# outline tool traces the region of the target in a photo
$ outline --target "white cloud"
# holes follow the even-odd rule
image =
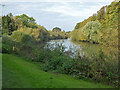
[[[68,5],[71,3],[62,3],[62,5],[54,5],[50,7],[47,7],[40,10],[48,12],[59,13],[61,17],[62,16],[72,16],[77,17],[75,16],[80,17],[86,17],[91,15],[95,13],[103,6],[105,6],[103,4],[99,3],[92,6],[88,6],[90,5],[86,6],[84,4],[86,3],[81,4],[83,3],[78,3],[80,4],[76,6]]]
[[[66,15],[75,16],[79,16],[81,14],[80,11],[79,11],[72,7],[62,6],[55,6],[51,7],[48,7],[41,10],[49,12],[60,13],[62,17],[63,16],[68,16]]]
[[[6,6],[5,9],[6,14],[10,12],[11,12],[15,15],[19,15],[24,13],[35,18],[37,21],[37,23],[42,24],[47,27],[49,28],[47,29],[51,29],[56,25],[61,27],[66,30],[72,30],[75,24],[78,22],[82,21],[97,12],[102,6],[109,5],[113,0],[2,0],[2,2],[11,2],[9,3],[5,3]],[[20,2],[27,2],[25,3],[18,3]],[[18,2],[16,3],[11,3],[13,2]],[[33,3],[30,3],[31,2]],[[46,3],[47,2],[49,3]]]
[[[105,4],[109,4],[114,0],[74,0],[74,1],[72,0],[44,0],[44,2],[45,3],[37,4],[29,3],[27,4],[28,3],[24,4],[18,4],[20,8],[21,11],[25,10],[29,10],[32,9],[32,11],[35,7],[35,11],[37,9],[38,11],[38,9],[46,12],[57,13],[59,13],[61,17],[62,16],[67,16],[82,17],[86,17],[90,16],[98,11],[101,7],[107,5]],[[29,0],[4,0],[2,1],[6,2],[4,1],[8,2],[6,1],[12,2],[16,2],[20,1],[21,2],[25,2]],[[31,2],[43,2],[43,0],[30,0],[28,1]],[[53,5],[50,5],[46,3],[45,2],[55,2],[53,3],[51,4]],[[76,3],[78,4],[76,5],[73,4],[72,6],[71,4],[76,2],[76,1],[80,1]]]
[[[53,3],[53,6],[47,6],[43,8],[39,8],[43,11],[57,13],[59,13],[61,17],[62,16],[74,16],[83,17],[83,14],[85,18],[86,17],[92,15],[92,14],[97,12],[103,5],[104,7],[103,3],[105,3],[109,4],[113,1],[115,0],[2,0],[2,2],[59,2],[63,5],[54,5]],[[38,6],[36,5],[32,4],[34,5],[29,4],[31,5],[27,4],[29,5],[21,5],[22,9],[21,7],[21,10],[26,10],[32,7],[33,8]],[[75,7],[71,5],[71,6],[67,3],[69,2],[79,2],[80,5],[78,6],[82,6],[80,7]],[[97,3],[97,5],[90,6],[88,7],[89,6],[84,6],[85,3]],[[81,9],[80,8],[82,7],[85,7]],[[41,5],[37,5],[39,6]]]

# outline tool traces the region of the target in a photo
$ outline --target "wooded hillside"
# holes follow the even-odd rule
[[[84,21],[77,23],[72,33],[71,32],[71,37],[73,41],[87,41],[99,43],[107,45],[116,46],[118,45],[118,22],[120,22],[119,18],[118,17],[120,13],[119,11],[120,7],[119,9],[120,2],[115,2],[116,1],[112,2],[110,5],[106,6],[103,6],[99,11],[98,10],[96,14],[93,14],[93,16],[91,16],[87,19],[84,20]]]

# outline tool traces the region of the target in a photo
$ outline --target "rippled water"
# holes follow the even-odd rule
[[[116,59],[118,58],[118,52],[117,48],[104,46],[102,45],[89,43],[87,42],[83,42],[75,43],[77,42],[72,42],[70,38],[68,39],[56,40],[52,40],[48,42],[47,43],[45,47],[47,47],[51,49],[53,49],[57,47],[57,46],[62,44],[63,48],[64,46],[65,48],[64,52],[69,52],[69,54],[72,58],[73,57],[80,55],[82,58],[83,55],[88,56],[90,56],[94,54],[95,55],[97,55],[98,54],[100,50],[102,50],[106,56]]]

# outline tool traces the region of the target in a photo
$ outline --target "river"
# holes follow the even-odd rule
[[[63,44],[61,45],[65,48],[64,52],[69,52],[69,54],[71,57],[75,57],[79,55],[79,56],[83,57],[84,55],[87,56],[97,55],[101,49],[103,51],[105,55],[113,59],[116,59],[117,61],[118,57],[118,49],[117,48],[105,46],[97,44],[93,44],[88,42],[83,42],[75,43],[77,42],[72,42],[70,38],[67,39],[56,40],[52,40],[48,42],[47,41],[46,47],[50,48],[51,50],[57,47],[57,46]]]

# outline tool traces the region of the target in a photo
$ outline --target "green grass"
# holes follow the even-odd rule
[[[90,81],[78,80],[73,78],[72,76],[60,74],[57,74],[45,72],[40,69],[40,65],[33,63],[30,62],[20,57],[13,55],[6,54],[2,54],[3,73],[3,88],[107,88],[111,86],[106,86],[101,84],[92,82]],[[53,77],[52,78],[52,79],[49,78]]]
[[[0,90],[1,90],[2,86],[2,55],[0,54]],[[0,53],[2,51],[2,38],[0,36]]]
[[[1,90],[2,86],[2,54],[0,54],[0,90]]]

